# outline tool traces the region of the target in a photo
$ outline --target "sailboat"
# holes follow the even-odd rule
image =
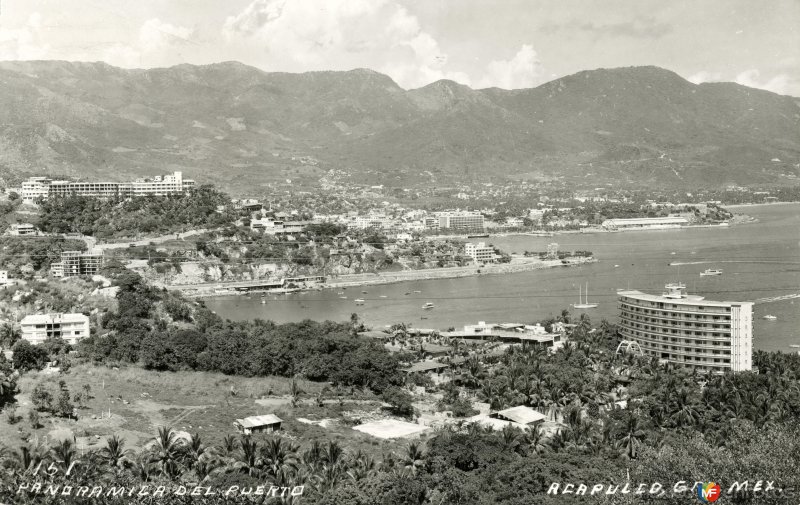
[[[581,296],[581,288],[579,284],[579,302],[576,304],[572,304],[573,308],[578,309],[586,309],[598,307],[598,303],[588,303],[588,282],[586,283],[586,287],[585,302]]]

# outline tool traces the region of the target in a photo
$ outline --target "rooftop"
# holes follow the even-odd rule
[[[237,423],[244,428],[251,428],[276,424],[283,422],[280,418],[272,414],[267,415],[253,416],[242,419],[236,419]]]
[[[56,322],[62,323],[69,322],[86,322],[89,320],[88,316],[81,313],[54,313],[52,314],[35,314],[27,316],[21,320],[20,324],[44,324]]]
[[[496,412],[495,415],[498,415],[504,418],[517,423],[526,425],[537,422],[543,421],[547,418],[545,415],[527,406],[518,406]]]

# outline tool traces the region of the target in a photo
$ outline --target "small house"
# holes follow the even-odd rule
[[[279,431],[281,427],[282,420],[278,417],[272,414],[267,415],[253,416],[242,419],[237,419],[233,424],[236,429],[243,435],[249,435],[253,433],[265,432],[269,433]]]
[[[490,415],[491,418],[507,421],[526,426],[535,426],[544,422],[547,416],[527,406],[518,406],[496,412]]]

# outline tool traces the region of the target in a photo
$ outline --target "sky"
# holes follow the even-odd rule
[[[387,74],[405,89],[420,87],[440,79],[450,79],[475,88],[496,87],[511,89],[532,87],[582,70],[651,64],[672,70],[693,82],[728,81],[800,97],[800,0],[263,0],[0,0],[0,60],[52,59],[78,61],[102,61],[125,68],[153,68],[185,63],[202,64],[234,60],[268,71],[346,70],[365,67]]]

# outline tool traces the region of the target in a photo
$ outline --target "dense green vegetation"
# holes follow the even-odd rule
[[[173,293],[156,290],[146,284],[139,275],[111,263],[104,271],[120,289],[117,295],[118,310],[105,312],[98,334],[79,342],[77,349],[79,356],[101,364],[140,363],[146,368],[158,370],[200,370],[247,376],[262,376],[273,375],[289,377],[300,374],[311,380],[328,381],[341,385],[364,387],[380,391],[392,384],[400,384],[397,360],[377,343],[358,338],[355,334],[358,325],[308,321],[279,325],[269,321],[235,322],[225,321],[201,305],[189,303]]]
[[[42,231],[54,233],[81,233],[99,238],[132,237],[140,235],[166,234],[189,229],[212,228],[226,225],[231,222],[230,199],[227,195],[216,190],[212,186],[203,185],[188,193],[171,195],[163,197],[140,197],[121,200],[105,200],[91,197],[73,196],[58,198],[51,198],[41,203],[41,211],[39,226]]]

